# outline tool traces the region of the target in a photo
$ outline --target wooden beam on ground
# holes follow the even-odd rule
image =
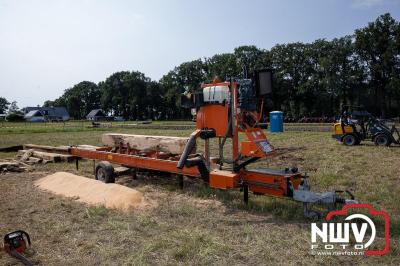
[[[39,158],[45,161],[58,162],[70,162],[75,159],[75,156],[69,155],[61,154],[46,152],[39,151],[33,150],[21,150],[17,153],[22,156],[24,156],[23,155],[32,151],[32,152],[31,156],[34,157]]]
[[[30,157],[29,158],[26,162],[25,160],[25,163],[30,164],[37,164],[43,161],[43,160],[42,158]]]
[[[0,162],[0,168],[10,166],[10,165],[13,166],[17,166],[20,164],[17,162],[1,161]]]
[[[22,149],[24,147],[21,145],[15,145],[17,146],[12,146],[0,148],[0,152],[17,152],[17,151]]]
[[[24,144],[23,146],[24,150],[27,150],[32,149],[36,151],[48,152],[62,154],[68,154],[69,152],[69,146],[56,146],[58,147],[52,146],[43,145],[29,144]]]
[[[116,175],[120,175],[127,174],[131,169],[127,167],[119,166],[120,167],[116,167],[114,168],[114,172]]]
[[[29,166],[24,163],[23,163],[16,161],[0,161],[0,173],[3,172],[22,172],[27,170]]]

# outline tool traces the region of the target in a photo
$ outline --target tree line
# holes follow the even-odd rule
[[[190,117],[190,111],[180,108],[180,95],[186,90],[198,90],[202,82],[209,82],[216,76],[221,78],[240,77],[244,64],[250,73],[257,69],[268,68],[273,69],[274,77],[273,105],[265,107],[269,110],[275,109],[284,111],[286,117],[294,118],[323,116],[331,117],[339,113],[345,105],[361,106],[377,116],[386,117],[398,117],[400,113],[400,24],[389,14],[383,14],[363,28],[355,30],[354,34],[330,40],[318,39],[311,43],[298,42],[285,44],[278,44],[270,49],[260,49],[253,45],[237,47],[232,53],[224,53],[183,63],[167,73],[158,81],[154,81],[141,72],[133,71],[125,71],[117,72],[97,84],[89,81],[83,81],[66,90],[62,96],[53,101],[46,101],[43,106],[65,106],[73,118],[82,119],[93,109],[100,108],[110,114],[128,119],[184,119]]]

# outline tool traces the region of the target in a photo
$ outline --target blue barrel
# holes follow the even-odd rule
[[[283,112],[281,111],[274,111],[270,112],[270,132],[283,132]]]

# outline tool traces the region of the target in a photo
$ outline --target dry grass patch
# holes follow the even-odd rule
[[[185,179],[185,188],[180,192],[175,177],[143,175],[136,180],[125,177],[117,181],[140,191],[149,199],[158,203],[152,210],[136,210],[126,213],[86,205],[34,189],[33,182],[41,176],[58,171],[65,171],[93,178],[93,166],[91,161],[81,162],[79,171],[74,170],[74,164],[50,164],[38,167],[30,173],[0,175],[0,192],[2,203],[0,207],[0,234],[19,228],[24,229],[31,234],[36,253],[32,259],[45,265],[75,264],[100,265],[138,265],[142,264],[181,265],[252,265],[297,264],[301,265],[328,264],[352,265],[357,264],[390,265],[400,265],[399,235],[400,225],[400,193],[399,170],[400,148],[388,148],[376,147],[370,143],[352,148],[346,147],[331,139],[329,133],[291,133],[269,134],[270,142],[284,151],[274,159],[259,162],[257,166],[281,167],[296,166],[310,175],[313,190],[320,191],[352,187],[360,201],[371,203],[377,208],[388,211],[391,216],[391,253],[381,257],[333,257],[313,256],[309,255],[310,233],[310,220],[303,218],[301,205],[291,201],[251,195],[249,206],[243,205],[240,191],[223,191],[206,188],[201,182]],[[79,144],[99,145],[102,131],[68,132],[2,135],[0,146],[13,142],[17,144],[29,142],[48,145]],[[191,131],[115,130],[122,133],[188,136]],[[12,259],[0,252],[0,265],[12,264]],[[217,150],[214,143],[211,150]]]

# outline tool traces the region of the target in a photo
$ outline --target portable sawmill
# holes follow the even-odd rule
[[[350,200],[338,195],[339,191],[334,191],[319,193],[310,191],[310,185],[307,176],[299,172],[297,168],[291,167],[281,170],[262,168],[249,168],[250,164],[264,158],[272,157],[275,152],[274,146],[270,144],[263,130],[260,125],[266,97],[272,93],[272,73],[269,69],[255,72],[252,78],[232,79],[224,82],[214,81],[210,84],[203,84],[200,91],[183,95],[181,102],[184,107],[192,108],[192,112],[196,114],[196,130],[190,135],[180,155],[166,158],[164,153],[158,151],[140,152],[128,144],[122,142],[116,147],[104,147],[91,150],[72,146],[68,152],[78,158],[87,158],[99,161],[95,169],[96,179],[106,182],[114,182],[115,178],[114,168],[110,163],[122,165],[131,169],[170,173],[178,175],[183,183],[183,176],[195,178],[202,178],[209,187],[223,190],[232,189],[240,189],[243,193],[245,203],[249,201],[249,192],[259,195],[266,195],[290,199],[303,203],[305,215],[309,217],[321,215],[310,208],[312,204],[326,205],[331,208],[339,204],[355,203],[353,195],[348,191]],[[212,157],[210,153],[210,142],[211,138],[218,138],[219,152],[218,157]],[[204,153],[193,153],[198,140],[204,140]],[[228,139],[230,139],[232,148],[230,158],[225,158],[224,153]],[[246,140],[239,142],[239,134],[245,135]]]

